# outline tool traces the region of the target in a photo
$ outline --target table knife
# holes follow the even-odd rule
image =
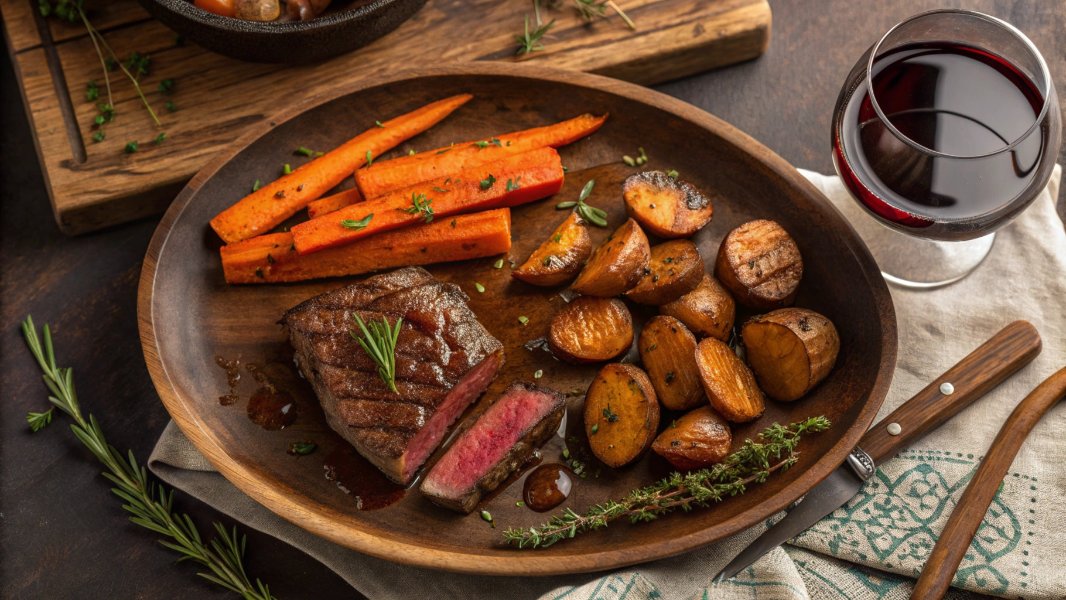
[[[783,519],[771,527],[733,559],[714,579],[719,582],[734,576],[771,550],[804,531],[857,495],[864,482],[875,473],[877,465],[891,458],[906,446],[942,424],[1033,360],[1041,351],[1041,337],[1030,323],[1020,320],[1009,324],[869,430],[843,464],[807,493],[799,503],[791,509]]]

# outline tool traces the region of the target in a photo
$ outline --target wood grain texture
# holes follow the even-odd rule
[[[404,563],[473,573],[540,574],[601,570],[677,554],[746,528],[783,509],[837,466],[867,428],[885,394],[895,358],[895,320],[886,285],[856,235],[797,172],[752,139],[705,113],[647,89],[604,78],[525,65],[473,63],[384,78],[254,127],[209,167],[197,174],[168,211],[146,255],[139,298],[139,312],[146,360],[165,404],[180,427],[229,480],[275,512],[328,539],[373,555]],[[796,303],[831,317],[839,328],[843,347],[836,371],[803,401],[771,404],[762,419],[736,428],[736,440],[744,440],[774,422],[791,422],[823,414],[836,424],[829,432],[808,438],[797,467],[709,510],[671,516],[648,526],[612,528],[537,552],[519,552],[502,545],[498,533],[476,518],[460,519],[433,508],[415,494],[386,509],[361,512],[323,476],[319,458],[296,463],[281,450],[298,437],[314,439],[324,456],[346,444],[327,428],[308,385],[287,388],[296,397],[300,422],[281,432],[265,432],[249,422],[238,406],[220,406],[217,398],[225,389],[225,373],[212,363],[214,355],[289,365],[292,351],[275,320],[289,306],[351,279],[278,286],[226,286],[222,281],[214,238],[205,225],[211,216],[245,191],[245,180],[274,165],[297,139],[325,145],[343,139],[341,124],[357,122],[372,108],[392,114],[465,90],[476,98],[413,143],[415,148],[437,147],[452,139],[478,139],[502,130],[540,125],[586,111],[613,115],[594,136],[561,150],[569,172],[561,197],[575,197],[588,179],[598,180],[589,203],[609,211],[608,227],[590,232],[597,244],[627,218],[619,193],[622,180],[633,171],[620,162],[619,155],[642,143],[655,166],[676,169],[715,197],[715,220],[694,239],[706,261],[713,256],[725,233],[745,220],[772,215],[795,237],[809,265]],[[481,405],[508,384],[544,370],[539,383],[570,393],[571,428],[580,428],[579,404],[597,366],[571,366],[523,345],[546,334],[551,317],[563,303],[557,292],[516,282],[490,258],[430,267],[434,275],[463,287],[479,320],[505,345],[507,361]],[[649,456],[632,467],[583,480],[565,506],[580,510],[665,476],[662,463]],[[513,208],[513,247],[509,258],[519,264],[565,216],[549,201]],[[520,482],[485,504],[500,527],[533,525],[544,517],[514,505]],[[558,456],[563,443],[556,438],[544,450],[546,456]],[[635,321],[641,323],[654,309],[633,308]]]
[[[968,551],[971,543],[1015,457],[1029,434],[1046,412],[1066,396],[1066,366],[1044,381],[1022,400],[1004,423],[954,509],[924,567],[911,595],[912,600],[938,600],[945,595],[950,586],[958,567]]]
[[[1032,325],[1025,321],[1016,321],[1009,324],[898,408],[883,419],[860,440],[859,445],[878,465],[889,459],[899,451],[939,426],[1012,375],[1038,355],[1042,346],[1040,335]],[[892,424],[898,424],[902,431],[897,435],[890,434],[887,427]],[[943,384],[951,384],[951,393],[945,393],[940,389]]]
[[[106,127],[107,140],[93,144],[95,103],[85,101],[84,91],[91,80],[103,85],[99,61],[89,39],[70,24],[48,24],[50,35],[36,44],[20,39],[14,58],[36,138],[38,152],[60,228],[69,233],[80,233],[161,212],[180,186],[212,156],[248,126],[303,98],[326,94],[359,78],[382,76],[402,66],[486,60],[514,63],[515,34],[521,30],[523,10],[519,5],[493,0],[434,0],[398,29],[361,50],[312,66],[292,67],[247,63],[215,55],[191,44],[177,45],[172,31],[149,19],[133,0],[115,0],[90,13],[119,57],[135,51],[152,56],[151,72],[142,83],[162,122],[168,141],[157,147],[150,142],[158,133],[131,86],[117,72],[112,74],[116,120]],[[558,22],[545,39],[545,49],[525,62],[609,75],[647,85],[758,57],[768,45],[771,15],[767,0],[630,0],[621,4],[638,24],[637,32],[626,29],[617,17],[586,26],[569,6],[544,13]],[[0,0],[3,11],[23,16],[31,0]],[[157,92],[158,82],[166,77],[176,82],[176,92],[168,99]],[[121,151],[128,141],[139,141],[141,150],[133,155]],[[179,109],[171,115],[162,108],[170,98]],[[22,26],[20,22],[4,20],[7,27]],[[51,61],[41,48],[55,53]]]
[[[232,598],[232,594],[202,581],[190,564],[174,564],[174,555],[156,544],[152,534],[129,524],[88,455],[69,440],[62,421],[41,434],[29,434],[23,419],[27,410],[42,410],[44,389],[31,356],[23,350],[15,323],[31,312],[37,321],[55,324],[61,362],[73,366],[83,406],[98,414],[112,443],[145,459],[169,417],[156,396],[138,344],[134,301],[141,262],[156,222],[145,220],[74,238],[62,235],[55,226],[20,95],[12,93],[0,97],[0,195],[3,205],[0,221],[0,301],[6,351],[0,353],[0,453],[7,459],[0,471],[0,499],[4,520],[0,532],[0,596],[15,598],[79,598],[89,590],[107,598]],[[876,3],[824,0],[816,12],[807,1],[774,3],[774,41],[761,59],[670,83],[658,89],[715,114],[748,133],[796,166],[832,173],[828,136],[829,117],[840,83],[857,56],[890,25],[916,11],[946,5],[966,7],[996,15],[1017,25],[1041,48],[1057,81],[1066,81],[1066,14],[1054,3],[1034,3],[1027,0],[884,0]],[[357,590],[323,565],[273,537],[242,526],[249,535],[248,566],[250,574],[264,578],[278,597],[326,600],[361,597]],[[178,491],[175,502],[204,529],[217,519],[230,527],[232,519]],[[0,60],[0,90],[18,89],[9,60]],[[551,590],[559,579],[527,579],[530,595]],[[1059,215],[1066,215],[1066,202],[1059,198]],[[828,30],[848,32],[846,36],[825,34]],[[965,593],[967,600],[989,597]]]

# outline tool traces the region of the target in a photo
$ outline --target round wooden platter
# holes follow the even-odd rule
[[[320,536],[365,553],[403,563],[470,573],[542,575],[610,569],[689,551],[754,525],[787,507],[839,465],[871,423],[887,392],[896,356],[896,324],[889,292],[872,258],[849,225],[795,169],[753,139],[711,115],[654,91],[598,76],[508,64],[477,63],[403,73],[305,103],[256,127],[195,176],[165,214],[146,255],[139,290],[140,329],[146,362],[162,400],[179,427],[229,481],[275,513]],[[277,178],[283,163],[301,161],[291,153],[296,147],[331,148],[379,120],[461,91],[475,94],[475,99],[427,133],[395,150],[424,149],[554,122],[586,112],[611,115],[601,131],[560,151],[568,171],[565,188],[557,197],[513,210],[513,248],[507,258],[520,264],[566,215],[553,206],[562,199],[574,199],[588,178],[597,181],[590,203],[608,211],[611,228],[593,231],[596,244],[625,218],[619,183],[634,170],[619,159],[643,146],[651,160],[645,168],[673,169],[714,197],[714,220],[695,237],[706,264],[711,266],[720,241],[730,229],[752,218],[775,218],[795,237],[804,257],[805,274],[796,303],[832,318],[841,335],[841,355],[831,376],[804,399],[788,404],[770,402],[764,417],[734,431],[740,441],[769,425],[823,414],[834,422],[830,431],[804,439],[798,465],[718,505],[637,525],[622,522],[545,549],[517,550],[502,544],[502,529],[538,525],[550,516],[519,507],[523,477],[482,503],[494,516],[496,529],[474,514],[465,517],[431,505],[412,488],[399,502],[377,510],[359,510],[357,500],[323,475],[348,446],[328,428],[309,385],[294,375],[291,350],[277,321],[286,309],[309,297],[356,280],[348,278],[288,285],[226,286],[218,258],[219,241],[207,225],[212,216],[247,193],[254,181]],[[462,286],[482,324],[505,344],[506,365],[471,414],[483,409],[507,384],[544,372],[538,383],[569,393],[570,431],[579,432],[582,395],[598,366],[572,367],[525,343],[545,335],[552,314],[565,302],[561,289],[540,289],[512,280],[508,265],[496,270],[496,257],[428,267],[436,276]],[[295,396],[297,421],[281,431],[266,431],[249,420],[245,407],[255,382],[243,371],[236,404],[225,406],[218,400],[228,389],[226,372],[216,364],[216,357],[260,365],[281,374],[284,388]],[[601,475],[580,480],[569,500],[560,507],[578,511],[657,480],[669,471],[664,461],[651,454],[625,470],[599,469]],[[285,451],[295,441],[315,441],[318,451],[296,458]],[[556,437],[543,448],[544,461],[558,461],[564,440]],[[634,308],[638,323],[652,313]]]

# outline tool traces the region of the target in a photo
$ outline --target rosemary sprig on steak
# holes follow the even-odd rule
[[[372,321],[368,326],[357,313],[353,318],[364,336],[359,337],[354,330],[350,332],[352,336],[377,365],[380,377],[393,393],[398,393],[395,382],[396,367],[395,362],[395,349],[403,318],[398,318],[393,327],[389,325],[387,318],[383,316],[381,321]]]
[[[28,347],[40,366],[45,384],[50,392],[49,402],[72,419],[71,429],[76,437],[106,467],[103,476],[114,484],[112,492],[124,501],[123,508],[130,513],[131,522],[164,536],[159,543],[181,555],[181,560],[190,560],[205,568],[197,575],[242,596],[246,600],[274,600],[267,585],[257,578],[253,583],[247,574],[243,562],[246,538],[234,527],[231,531],[216,521],[214,525],[217,537],[205,542],[189,515],[173,512],[173,492],[149,479],[146,469],[139,464],[131,452],[125,456],[108,443],[98,422],[91,413],[87,419],[82,413],[75,389],[72,369],[57,367],[49,325],[45,325],[42,330],[43,344],[31,317],[22,322],[22,331]],[[36,432],[44,426],[38,421],[37,425],[31,420],[30,426]]]
[[[819,416],[785,426],[776,423],[760,433],[758,442],[748,439],[741,448],[713,467],[684,474],[676,472],[654,484],[635,490],[621,500],[612,500],[591,507],[582,515],[568,509],[552,518],[541,526],[522,529],[508,528],[503,535],[507,542],[519,548],[535,548],[548,546],[581,533],[604,528],[611,522],[626,517],[633,523],[653,520],[676,509],[690,510],[694,507],[705,507],[729,497],[745,493],[747,485],[764,482],[771,473],[789,468],[798,460],[797,446],[803,434],[825,431],[830,425],[829,419]]]

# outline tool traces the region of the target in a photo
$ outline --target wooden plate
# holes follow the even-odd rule
[[[485,574],[553,574],[615,568],[684,552],[753,526],[788,506],[840,464],[871,423],[887,391],[896,357],[896,326],[891,298],[872,258],[848,224],[808,182],[780,158],[735,128],[693,107],[650,90],[606,78],[521,65],[473,64],[417,71],[367,83],[333,97],[312,101],[258,126],[195,176],[165,214],[146,255],[139,291],[140,328],[146,361],[162,400],[181,429],[229,481],[275,513],[333,542],[385,559],[434,568]],[[796,304],[828,314],[840,331],[842,351],[833,374],[804,400],[786,404],[771,402],[764,418],[735,432],[741,440],[775,421],[785,423],[820,414],[834,421],[831,431],[805,439],[797,466],[715,507],[639,525],[623,523],[541,550],[514,550],[500,543],[502,527],[537,525],[549,516],[514,506],[521,493],[520,479],[482,505],[495,516],[496,530],[475,514],[464,517],[433,506],[411,490],[402,500],[380,510],[358,510],[357,500],[325,476],[347,451],[346,443],[328,429],[309,385],[293,376],[290,348],[277,322],[284,310],[311,296],[347,283],[350,279],[272,286],[226,286],[218,260],[219,242],[206,223],[214,214],[246,194],[255,179],[273,180],[298,146],[330,148],[380,120],[439,98],[468,91],[477,98],[434,129],[398,150],[423,149],[561,120],[584,112],[611,113],[607,124],[592,137],[561,150],[569,174],[561,198],[574,199],[588,178],[598,180],[591,203],[609,211],[613,226],[624,218],[619,182],[632,171],[619,158],[645,147],[651,168],[674,169],[715,197],[715,220],[695,239],[708,266],[725,232],[750,218],[777,219],[797,240],[807,267]],[[567,392],[585,390],[597,367],[569,367],[524,344],[545,334],[550,316],[564,301],[557,290],[543,290],[512,281],[507,267],[495,270],[493,257],[429,268],[438,277],[458,283],[471,297],[471,306],[488,329],[506,345],[506,365],[479,406],[512,381],[544,371],[540,383]],[[273,373],[295,397],[297,421],[281,431],[266,431],[246,418],[246,404],[256,382],[243,370],[236,404],[222,406],[218,398],[227,393],[227,378],[216,357],[256,364]],[[668,470],[660,459],[651,455],[629,468],[581,480],[565,506],[579,510],[658,479]],[[566,214],[554,209],[555,199],[513,210],[513,260],[521,262]],[[294,457],[285,453],[291,442],[313,440],[320,448],[310,456]],[[580,427],[580,394],[570,397],[570,430]],[[558,460],[563,441],[557,438],[544,447],[545,461]],[[608,230],[596,230],[597,243]]]

